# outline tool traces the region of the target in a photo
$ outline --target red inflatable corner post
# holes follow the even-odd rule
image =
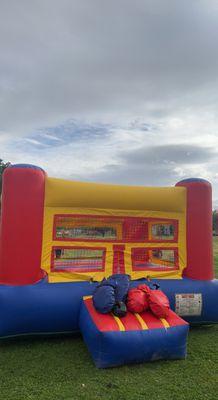
[[[44,204],[45,173],[41,168],[30,165],[23,164],[19,164],[8,167],[3,174],[2,201],[0,228],[0,283],[11,285],[21,285],[32,284],[40,280],[45,275],[40,268],[42,241],[42,235]]]
[[[211,184],[204,179],[192,178],[183,180],[177,183],[176,186],[184,186],[187,190],[187,266],[183,275],[188,278],[202,280],[209,280],[213,279],[213,262],[212,239],[212,191]]]

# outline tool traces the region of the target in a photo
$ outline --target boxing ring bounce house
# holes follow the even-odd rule
[[[188,179],[177,183],[175,187],[138,187],[75,182],[48,177],[42,169],[33,165],[19,164],[8,167],[4,172],[3,177],[0,228],[0,337],[33,334],[68,333],[80,330],[94,358],[96,365],[101,367],[118,365],[122,363],[166,358],[170,358],[170,351],[175,347],[174,332],[180,345],[175,352],[175,358],[184,355],[188,324],[209,324],[218,322],[218,280],[213,279],[212,228],[211,184],[203,179]],[[101,316],[94,310],[91,297],[97,285],[103,278],[111,275],[125,273],[131,277],[131,287],[150,281],[159,284],[170,301],[171,311],[168,320],[157,320],[148,315],[131,315],[122,319],[107,315]],[[99,340],[101,344],[101,352],[107,355],[107,361],[99,359]],[[128,350],[129,346],[133,346],[130,355]],[[168,337],[163,336],[168,329]]]

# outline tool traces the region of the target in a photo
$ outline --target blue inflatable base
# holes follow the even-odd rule
[[[79,330],[79,313],[82,297],[88,295],[92,295],[97,283],[82,282],[62,283],[48,283],[45,279],[34,285],[18,286],[0,286],[0,338],[11,336],[20,335],[37,334],[41,333],[45,334],[67,332],[74,332]],[[175,310],[175,296],[179,294],[200,294],[202,298],[201,311],[199,315],[180,315],[187,321],[192,324],[205,324],[218,323],[218,280],[208,281],[199,281],[187,279],[175,280],[153,280],[153,282],[158,283],[169,298],[172,310]],[[131,286],[136,286],[140,283],[146,283],[147,280],[131,281]]]

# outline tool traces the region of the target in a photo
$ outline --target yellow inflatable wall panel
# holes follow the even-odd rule
[[[86,242],[85,240],[74,242],[67,240],[60,241],[55,239],[53,234],[54,228],[54,219],[55,215],[77,215],[115,217],[136,217],[162,220],[163,219],[176,220],[178,223],[178,237],[176,243],[167,243],[166,241],[155,243],[150,242],[146,244],[146,248],[162,247],[167,248],[177,247],[178,251],[178,267],[176,270],[152,271],[137,271],[132,269],[131,250],[133,247],[144,248],[146,243],[119,243],[125,245],[124,257],[125,265],[125,273],[129,274],[132,279],[138,279],[143,277],[172,278],[181,278],[183,269],[186,267],[186,188],[180,187],[150,187],[128,186],[74,182],[53,178],[47,178],[46,183],[44,217],[43,236],[42,257],[41,266],[48,274],[49,282],[63,282],[87,280],[95,280],[99,281],[113,273],[113,247],[114,243],[105,241]],[[99,248],[103,246],[106,250],[105,263],[105,267],[104,271],[87,272],[56,272],[51,270],[52,256],[52,249],[61,245],[63,247],[80,247]]]

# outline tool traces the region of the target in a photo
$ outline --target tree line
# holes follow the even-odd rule
[[[2,185],[2,176],[3,172],[10,164],[10,162],[4,162],[0,157],[0,193],[1,195]]]

